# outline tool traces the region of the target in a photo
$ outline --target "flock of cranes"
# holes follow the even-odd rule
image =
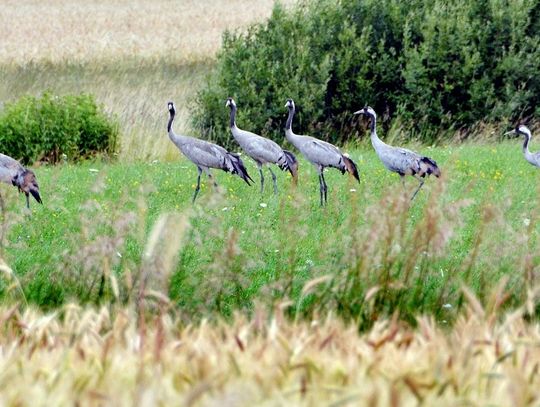
[[[347,171],[360,183],[359,173],[356,163],[333,144],[305,135],[296,135],[292,129],[292,123],[295,113],[295,105],[293,99],[288,99],[285,106],[288,110],[288,116],[285,127],[285,137],[316,169],[318,174],[321,206],[327,203],[327,186],[323,171],[329,167],[338,169],[343,174]],[[168,133],[171,140],[187,158],[197,166],[199,173],[193,203],[199,190],[201,172],[205,171],[211,178],[209,168],[219,169],[239,175],[245,182],[253,181],[247,172],[241,159],[218,145],[190,137],[176,135],[172,129],[175,113],[174,102],[168,102],[169,114]],[[296,184],[298,172],[298,161],[293,153],[283,149],[273,141],[251,132],[239,129],[236,123],[237,106],[234,100],[229,97],[225,105],[230,108],[230,120],[229,125],[232,135],[246,154],[255,161],[260,173],[261,193],[264,189],[264,177],[262,167],[266,164],[277,164],[280,169],[289,171]],[[376,132],[376,112],[370,107],[366,107],[353,114],[361,114],[370,118],[371,139],[373,147],[386,168],[399,174],[403,181],[404,175],[411,175],[419,180],[419,185],[411,199],[415,197],[424,182],[424,177],[432,174],[439,178],[441,173],[435,161],[409,150],[388,145],[379,139]],[[277,182],[275,174],[269,165],[268,169],[273,179],[274,193],[277,193]],[[233,156],[235,165],[230,164]]]
[[[218,169],[237,175],[249,185],[254,182],[239,155],[228,151],[219,145],[200,139],[174,133],[173,126],[176,110],[173,102],[168,102],[169,118],[167,129],[169,137],[182,153],[197,166],[198,171],[197,184],[192,200],[194,203],[200,190],[200,181],[203,171],[217,187],[210,171],[211,168]],[[359,182],[358,168],[354,161],[332,144],[309,136],[295,134],[291,128],[295,112],[295,105],[293,99],[288,99],[285,106],[288,110],[288,116],[285,127],[285,137],[318,171],[321,207],[327,203],[327,185],[324,176],[324,168],[331,167],[340,170],[343,175],[347,171]],[[260,191],[264,191],[263,165],[267,165],[273,181],[274,194],[277,194],[277,178],[270,165],[275,164],[282,170],[290,172],[294,183],[298,180],[298,161],[293,153],[283,149],[273,141],[251,132],[239,129],[236,124],[237,107],[235,101],[229,97],[225,105],[230,108],[230,129],[233,137],[248,156],[254,160],[260,173]],[[387,169],[400,175],[403,185],[405,175],[414,176],[420,183],[410,199],[413,200],[424,183],[426,176],[433,175],[440,178],[441,172],[434,160],[407,149],[391,146],[383,142],[377,135],[376,126],[377,115],[371,107],[367,106],[353,113],[365,116],[370,120],[370,134],[372,145],[379,158]],[[14,186],[26,196],[26,205],[29,209],[29,194],[33,196],[38,203],[42,203],[39,187],[34,172],[25,168],[16,160],[4,154],[0,154],[0,181]],[[540,167],[540,152],[534,153],[529,152],[529,144],[532,136],[530,131],[525,125],[519,124],[512,131],[505,133],[524,137],[523,152],[525,159],[534,166]]]

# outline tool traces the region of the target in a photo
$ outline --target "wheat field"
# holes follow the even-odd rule
[[[297,323],[287,322],[277,310],[273,317],[258,312],[251,320],[239,316],[229,323],[204,321],[198,324],[184,325],[168,313],[140,321],[131,309],[83,309],[71,304],[52,314],[44,314],[31,309],[18,310],[17,306],[0,308],[1,333],[0,340],[0,404],[5,405],[139,405],[236,406],[270,405],[307,406],[317,405],[340,406],[364,405],[368,406],[469,405],[514,406],[537,405],[540,399],[540,330],[538,326],[526,324],[518,312],[499,322],[472,300],[469,310],[457,322],[450,335],[428,318],[418,317],[418,330],[412,330],[394,320],[377,323],[369,333],[359,336],[354,327],[344,325],[334,318]]]
[[[166,102],[172,100],[176,102],[178,109],[176,132],[192,134],[189,112],[195,94],[202,85],[213,66],[215,55],[220,46],[222,33],[226,30],[244,30],[252,23],[262,21],[270,15],[274,0],[241,1],[237,0],[219,0],[210,2],[161,0],[155,1],[108,1],[56,0],[43,2],[34,0],[16,1],[8,0],[3,2],[0,14],[0,78],[0,106],[27,94],[38,96],[47,90],[59,94],[87,92],[93,94],[109,114],[117,116],[121,130],[119,154],[123,160],[179,159],[178,152],[168,139],[165,130],[167,118]],[[295,0],[285,0],[283,4],[293,4]]]
[[[2,2],[2,12],[0,16],[0,36],[2,43],[0,50],[0,64],[10,64],[25,65],[29,63],[80,63],[102,61],[117,61],[124,58],[151,59],[166,58],[185,63],[213,57],[220,45],[223,30],[241,28],[253,22],[262,20],[270,15],[274,0],[243,1],[239,0],[200,1],[192,0],[173,1],[169,0],[146,1],[142,0],[101,0],[81,1],[51,0],[47,1],[27,0],[7,0]]]

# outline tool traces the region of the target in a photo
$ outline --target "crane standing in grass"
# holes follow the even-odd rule
[[[524,136],[523,153],[526,160],[531,164],[537,167],[540,167],[540,152],[531,153],[529,149],[529,145],[532,135],[530,130],[524,125],[518,125],[515,129],[509,132],[505,133],[505,135],[514,134],[519,136],[520,135]]]
[[[307,160],[311,162],[317,169],[319,177],[320,191],[320,206],[327,202],[327,185],[324,176],[324,169],[327,167],[337,168],[343,175],[347,170],[359,183],[359,176],[356,164],[350,158],[346,156],[334,145],[310,136],[296,135],[292,130],[292,122],[295,112],[295,105],[293,99],[288,99],[285,106],[289,111],[288,117],[285,128],[285,133],[287,140],[293,144],[304,156]]]
[[[197,185],[192,200],[194,203],[200,188],[200,179],[203,171],[212,179],[210,168],[217,168],[237,175],[245,181],[249,185],[252,180],[239,156],[226,150],[222,147],[212,143],[191,137],[179,135],[175,134],[172,127],[175,115],[175,107],[173,102],[169,102],[168,105],[170,116],[167,129],[171,140],[187,158],[197,166],[198,172]],[[214,179],[214,185],[218,186]]]
[[[420,189],[423,185],[425,176],[432,174],[439,178],[441,173],[435,161],[430,158],[420,155],[410,150],[398,147],[391,146],[385,143],[377,136],[376,127],[376,112],[368,106],[353,113],[356,115],[361,114],[370,118],[371,142],[378,156],[388,170],[399,174],[404,186],[404,176],[409,175],[413,176],[419,181],[419,185],[411,198],[412,201]]]
[[[226,102],[226,106],[230,107],[230,127],[232,135],[248,156],[254,160],[259,170],[261,181],[261,194],[264,189],[264,179],[262,167],[266,164],[277,164],[281,170],[288,170],[291,174],[293,178],[293,182],[296,183],[297,177],[298,163],[296,157],[290,152],[281,148],[278,144],[271,140],[258,135],[238,128],[236,124],[236,112],[237,108],[234,100],[229,97]],[[274,193],[277,194],[277,183],[276,176],[269,165],[268,169],[273,179]]]
[[[16,160],[4,154],[0,154],[0,181],[16,186],[20,192],[24,193],[26,197],[26,205],[29,210],[29,193],[33,196],[38,203],[42,204],[39,188],[34,172],[25,168]]]

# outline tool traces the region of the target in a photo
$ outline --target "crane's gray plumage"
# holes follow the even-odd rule
[[[413,176],[419,181],[419,185],[412,196],[411,201],[415,196],[423,185],[425,176],[432,174],[439,178],[441,173],[435,161],[428,157],[420,155],[410,150],[403,148],[391,146],[385,143],[377,136],[376,129],[376,113],[369,105],[358,111],[354,112],[355,115],[360,114],[369,117],[371,121],[370,125],[371,141],[374,148],[378,156],[386,168],[391,171],[398,173],[403,181],[405,175],[409,175]]]
[[[26,205],[29,209],[29,193],[33,196],[38,203],[42,204],[42,200],[40,196],[39,187],[35,175],[32,171],[25,168],[16,160],[4,154],[0,154],[0,181],[17,187],[19,191],[25,194],[26,198]]]
[[[288,99],[285,106],[289,111],[288,117],[285,128],[285,133],[287,140],[297,148],[304,156],[309,161],[316,167],[319,175],[320,193],[320,201],[322,207],[323,201],[327,203],[327,185],[324,176],[324,169],[329,166],[338,169],[343,174],[347,171],[359,182],[359,176],[356,164],[351,159],[346,156],[335,146],[329,143],[310,136],[296,135],[292,130],[292,122],[295,112],[295,105],[293,99]]]
[[[523,153],[526,160],[531,164],[537,167],[540,167],[540,152],[531,153],[529,149],[529,145],[532,135],[531,131],[527,127],[523,125],[518,125],[515,129],[509,132],[505,133],[505,135],[511,134],[520,135],[524,136]]]
[[[198,172],[197,184],[192,202],[194,202],[200,189],[200,179],[203,171],[212,179],[210,168],[214,168],[223,170],[239,176],[249,185],[252,180],[247,171],[242,161],[238,155],[227,151],[225,148],[209,142],[191,137],[175,134],[172,127],[175,115],[175,107],[173,102],[169,102],[168,105],[170,116],[167,129],[171,140],[187,158],[197,166]],[[213,185],[217,185],[215,181]]]
[[[293,178],[293,182],[296,184],[298,164],[296,157],[290,152],[281,148],[278,144],[271,140],[248,131],[242,130],[238,128],[235,121],[237,108],[233,99],[229,97],[226,102],[226,106],[230,107],[230,127],[232,135],[247,155],[253,159],[258,167],[261,179],[261,194],[264,189],[264,178],[262,168],[264,164],[277,164],[280,169],[289,171]],[[277,178],[269,166],[268,168],[273,179],[274,193],[277,193]]]

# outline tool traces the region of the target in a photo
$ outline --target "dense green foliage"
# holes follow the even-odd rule
[[[221,193],[214,193],[211,183],[204,182],[196,205],[190,205],[197,174],[196,167],[189,162],[163,163],[112,164],[94,163],[40,167],[36,171],[45,205],[32,205],[32,217],[25,216],[24,200],[11,185],[1,189],[9,211],[2,258],[12,267],[27,301],[48,308],[73,299],[78,302],[126,301],[138,295],[138,282],[144,279],[150,288],[167,294],[178,304],[179,313],[188,319],[252,311],[257,304],[270,309],[289,300],[300,315],[321,315],[327,312],[356,320],[364,326],[376,318],[399,311],[402,317],[412,321],[420,313],[434,314],[438,320],[451,320],[460,306],[462,284],[471,288],[481,301],[490,302],[489,292],[504,277],[508,278],[506,306],[521,304],[538,281],[540,210],[537,187],[539,172],[522,158],[518,140],[495,146],[438,147],[423,152],[436,159],[443,169],[443,179],[428,179],[409,209],[409,199],[418,182],[408,177],[404,190],[398,176],[387,171],[370,148],[348,151],[361,170],[361,184],[333,169],[325,175],[329,186],[328,206],[320,209],[316,170],[304,160],[300,160],[299,187],[292,188],[289,174],[278,172],[279,195],[274,197],[270,183],[261,196],[257,185],[249,187],[238,178],[215,170]],[[0,291],[3,296],[18,294],[8,289],[13,284],[0,275]],[[258,181],[257,170],[253,162],[245,162],[252,176]],[[184,227],[177,217],[187,219]]]
[[[484,0],[471,2],[466,0],[310,0],[290,10],[277,4],[269,21],[252,27],[247,32],[225,33],[215,72],[200,93],[195,110],[195,125],[209,137],[224,143],[231,140],[226,130],[228,113],[223,106],[227,96],[236,98],[239,109],[238,125],[242,128],[256,131],[281,141],[286,112],[283,106],[287,97],[294,98],[299,111],[294,126],[298,133],[308,132],[331,141],[343,142],[356,135],[353,129],[358,125],[350,113],[368,103],[375,108],[387,130],[393,124],[410,132],[415,138],[432,141],[459,131],[466,135],[480,122],[501,124],[535,115],[540,95],[540,2],[536,0]]]
[[[37,160],[42,160],[54,163],[58,162],[64,153],[71,160],[88,157],[100,153],[114,153],[118,131],[118,127],[115,121],[105,114],[95,101],[93,95],[87,94],[56,96],[47,92],[40,97],[26,96],[13,103],[8,103],[0,113],[0,144],[2,148],[1,152],[21,160],[25,163],[31,163]]]

